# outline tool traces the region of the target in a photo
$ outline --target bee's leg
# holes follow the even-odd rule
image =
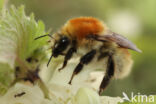
[[[109,55],[108,58],[107,67],[105,75],[103,79],[99,88],[99,94],[103,94],[102,93],[109,83],[114,74],[115,68],[114,61],[111,55]]]
[[[70,48],[65,56],[65,57],[63,65],[59,70],[59,71],[63,69],[67,64],[68,60],[71,59],[72,56],[75,51],[76,53],[76,49],[77,48],[74,47]]]
[[[76,40],[73,40],[72,42],[72,46],[67,52],[65,55],[65,57],[63,65],[59,70],[59,71],[63,69],[67,64],[68,60],[70,60],[74,52],[76,52],[76,46],[77,48],[76,43],[77,43]]]
[[[70,85],[72,81],[75,75],[76,75],[83,69],[83,65],[87,65],[90,61],[91,62],[94,57],[96,53],[96,50],[92,50],[83,56],[81,58],[79,63],[74,70],[74,71],[71,78],[69,82]]]

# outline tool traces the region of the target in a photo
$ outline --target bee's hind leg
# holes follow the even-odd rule
[[[115,67],[114,61],[112,55],[109,55],[108,58],[107,66],[105,75],[100,85],[99,90],[99,94],[101,95],[104,90],[108,85],[110,81],[114,75]]]
[[[69,82],[70,85],[72,81],[75,75],[76,75],[82,70],[84,65],[86,65],[90,62],[91,62],[94,57],[96,53],[96,50],[92,50],[83,56],[81,58],[79,63],[74,70],[74,71],[71,78]]]

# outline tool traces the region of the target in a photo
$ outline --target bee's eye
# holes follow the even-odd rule
[[[62,37],[60,41],[60,43],[69,43],[69,39],[66,37]]]

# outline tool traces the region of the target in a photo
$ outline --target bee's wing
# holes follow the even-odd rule
[[[114,42],[120,46],[121,47],[130,49],[138,52],[143,52],[141,50],[137,48],[138,47],[126,38],[125,37],[120,35],[113,32],[111,33],[113,34],[105,35],[99,35],[95,37],[96,40],[101,41],[109,41]]]

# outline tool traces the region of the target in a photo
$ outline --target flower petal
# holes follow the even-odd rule
[[[98,94],[94,91],[90,89],[86,88],[80,88],[77,93],[76,96],[74,96],[72,103],[75,104],[100,104],[100,99]]]
[[[31,86],[23,84],[18,83],[12,88],[10,88],[6,94],[0,98],[0,102],[3,104],[42,104],[40,103],[44,100],[44,96],[41,90],[38,86]]]

